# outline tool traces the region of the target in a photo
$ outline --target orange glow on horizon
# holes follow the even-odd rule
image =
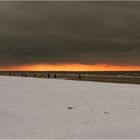
[[[116,65],[100,64],[93,65],[77,64],[31,64],[33,65],[28,65],[14,66],[0,67],[0,70],[3,71],[138,71],[140,70],[140,66],[120,66]]]

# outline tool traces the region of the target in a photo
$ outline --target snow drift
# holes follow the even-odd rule
[[[76,81],[59,80],[49,79],[29,78],[1,76],[0,79],[0,138],[80,138],[122,138],[140,138],[140,132],[139,134],[140,126],[140,85],[123,84],[101,83],[96,82]]]

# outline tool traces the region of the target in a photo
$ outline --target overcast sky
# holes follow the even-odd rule
[[[0,66],[31,64],[45,63],[54,64],[69,63],[92,64],[102,64],[102,63],[114,65],[135,65],[140,66],[140,2],[63,2],[12,2],[0,2]]]

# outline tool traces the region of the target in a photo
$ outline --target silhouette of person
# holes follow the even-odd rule
[[[55,73],[54,77],[56,80],[57,77]]]
[[[50,78],[50,74],[48,74],[48,78]]]
[[[79,80],[81,80],[81,75],[79,73]]]

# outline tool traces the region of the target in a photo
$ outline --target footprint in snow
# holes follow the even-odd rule
[[[103,112],[107,115],[109,115],[109,112]]]
[[[66,107],[70,110],[74,109],[74,107]]]

